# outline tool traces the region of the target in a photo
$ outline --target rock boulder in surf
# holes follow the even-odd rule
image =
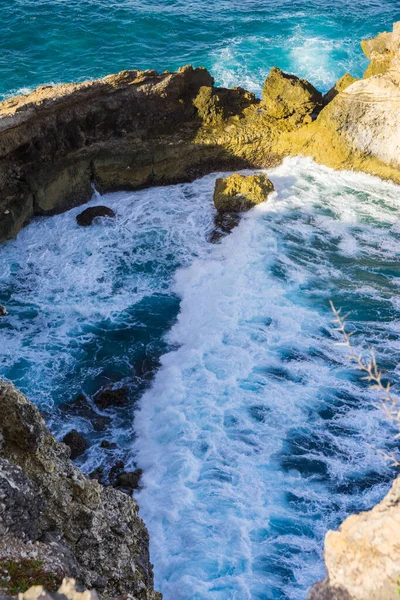
[[[256,205],[266,201],[270,193],[274,191],[274,187],[271,181],[263,174],[248,176],[238,174],[234,174],[228,177],[217,179],[215,184],[214,195],[214,204],[219,213],[243,212],[249,210]]]

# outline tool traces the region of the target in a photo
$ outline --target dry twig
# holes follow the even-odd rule
[[[390,422],[394,423],[399,431],[395,438],[400,438],[400,402],[400,398],[392,393],[389,380],[385,386],[382,380],[383,375],[377,364],[374,349],[370,348],[370,356],[369,360],[364,358],[362,354],[356,354],[351,342],[351,338],[354,332],[346,332],[345,321],[349,313],[345,315],[341,316],[341,309],[337,310],[331,300],[330,302],[331,308],[335,317],[334,321],[337,325],[336,330],[340,332],[347,347],[350,353],[348,357],[350,361],[354,362],[359,370],[363,371],[365,375],[362,379],[366,380],[369,384],[370,388],[378,391],[380,402],[379,407],[386,415]],[[385,459],[391,462],[393,467],[400,467],[400,460],[396,457],[394,453],[388,454],[381,450],[377,450],[383,455]]]

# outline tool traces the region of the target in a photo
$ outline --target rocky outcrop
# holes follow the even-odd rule
[[[323,97],[323,105],[325,106],[331,102],[338,94],[342,92],[346,89],[356,81],[359,79],[355,78],[348,73],[347,73],[339,79],[336,83]]]
[[[70,448],[56,441],[49,432],[37,408],[31,403],[11,384],[0,381],[0,400],[2,415],[0,426],[0,560],[20,560],[34,551],[45,564],[43,557],[52,557],[48,569],[62,567],[63,574],[77,578],[85,587],[99,589],[105,597],[130,594],[139,600],[155,600],[160,597],[153,589],[153,575],[149,555],[149,541],[146,527],[138,515],[138,504],[129,496],[111,487],[105,487],[83,475],[70,461]]]
[[[399,597],[400,581],[400,477],[394,482],[390,491],[384,499],[370,511],[348,517],[337,531],[329,531],[326,536],[324,557],[327,571],[327,579],[312,588],[309,595],[309,600],[394,600]]]
[[[265,82],[263,90],[263,101],[267,108],[268,113],[278,119],[287,118],[295,115],[300,118],[318,111],[322,105],[322,94],[318,91],[307,81],[283,72],[277,68],[273,68],[270,73]]]
[[[217,179],[215,184],[214,195],[214,203],[215,207],[219,213],[224,213],[241,212],[249,210],[256,205],[266,201],[270,193],[274,191],[274,187],[271,181],[264,175],[258,175],[246,176],[238,174],[231,175],[231,176]]]
[[[374,38],[367,39],[360,42],[364,53],[371,62],[364,74],[364,78],[368,78],[372,76],[385,74],[391,69],[396,67],[394,63],[399,60],[400,44],[400,22],[394,24],[393,32],[387,32],[381,33]]]
[[[90,226],[95,219],[104,217],[113,218],[115,217],[115,212],[108,207],[104,206],[97,206],[93,207],[89,207],[81,213],[77,215],[76,220],[78,225],[83,226]]]
[[[174,73],[127,71],[99,80],[80,84],[42,87],[27,95],[9,99],[0,103],[0,241],[13,237],[31,216],[52,214],[83,203],[91,197],[94,184],[100,193],[187,181],[209,172],[222,169],[265,168],[276,166],[286,156],[299,154],[313,157],[316,161],[337,169],[356,169],[400,182],[399,145],[400,141],[400,80],[399,23],[392,32],[362,43],[373,62],[387,60],[384,74],[351,83],[350,76],[345,76],[325,100],[324,109],[321,95],[310,83],[274,68],[266,80],[261,102],[243,88],[228,89],[215,87],[211,76],[205,69],[186,66]]]

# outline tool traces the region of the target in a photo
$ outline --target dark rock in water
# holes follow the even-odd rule
[[[111,209],[105,206],[96,206],[94,207],[90,207],[85,210],[76,217],[77,224],[81,226],[90,226],[95,218],[100,217],[104,217],[115,218],[115,212]]]
[[[116,479],[115,487],[127,492],[131,493],[139,487],[141,477],[143,473],[142,469],[138,469],[131,472],[123,472],[118,475]]]
[[[91,420],[93,427],[96,432],[100,432],[104,431],[111,422],[111,418],[110,417],[102,416],[98,415],[100,416],[97,416],[92,419]]]
[[[71,451],[70,458],[73,460],[80,456],[87,450],[88,444],[84,437],[75,429],[72,429],[69,433],[65,435],[62,441],[70,447]]]
[[[209,240],[211,243],[215,243],[227,235],[239,224],[240,220],[240,214],[233,212],[227,212],[225,213],[218,213],[214,220],[215,228],[210,235]]]
[[[100,445],[101,448],[106,449],[117,449],[118,447],[118,445],[116,443],[108,441],[109,440],[103,440]]]
[[[101,409],[105,409],[111,406],[118,406],[116,407],[125,406],[129,400],[127,387],[115,388],[117,389],[108,388],[101,390],[97,392],[93,399],[95,404]]]
[[[103,467],[99,466],[90,473],[89,476],[90,479],[95,480],[104,485],[105,483],[105,476]]]
[[[81,417],[90,420],[96,432],[104,431],[111,421],[111,418],[106,416],[100,415],[92,408],[87,397],[83,394],[79,394],[75,399],[70,402],[61,404],[59,408],[64,413],[68,415]]]
[[[8,313],[6,309],[3,305],[0,304],[0,318],[1,318],[7,315]]]
[[[63,403],[59,406],[60,410],[68,414],[75,416],[80,416],[86,418],[91,419],[93,415],[96,415],[87,398],[84,394],[79,394],[75,399],[70,402]]]
[[[108,474],[109,481],[112,486],[115,486],[117,481],[118,476],[124,472],[125,465],[123,461],[122,460],[118,460],[113,466],[110,470],[109,475]]]

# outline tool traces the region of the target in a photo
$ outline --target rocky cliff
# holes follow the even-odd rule
[[[153,574],[149,556],[149,539],[145,525],[138,515],[138,505],[134,499],[111,487],[103,487],[96,481],[90,480],[74,467],[69,459],[70,449],[52,437],[37,408],[12,385],[0,380],[0,403],[2,415],[0,423],[0,590],[11,583],[17,592],[17,583],[12,581],[19,569],[26,578],[32,572],[49,584],[56,584],[65,576],[73,576],[88,588],[95,588],[107,597],[129,594],[138,600],[156,600],[161,597],[153,588]]]
[[[309,600],[394,600],[399,597],[400,581],[400,478],[398,478],[385,498],[370,511],[348,517],[337,531],[329,531],[326,536],[324,557],[327,571],[327,578],[312,588],[309,595]]]
[[[303,154],[334,168],[361,170],[400,182],[399,146],[400,142],[400,84],[399,23],[393,31],[363,42],[363,49],[373,62],[366,79],[354,82],[351,77],[342,78],[334,90],[324,97],[307,82],[274,68],[266,80],[261,101],[240,87],[232,90],[214,87],[212,76],[204,69],[187,66],[174,73],[127,71],[100,80],[76,85],[44,86],[27,95],[11,98],[0,103],[0,241],[13,237],[32,215],[51,214],[87,201],[92,193],[92,183],[103,192],[190,180],[204,173],[223,168],[264,167],[275,165],[287,155]]]

